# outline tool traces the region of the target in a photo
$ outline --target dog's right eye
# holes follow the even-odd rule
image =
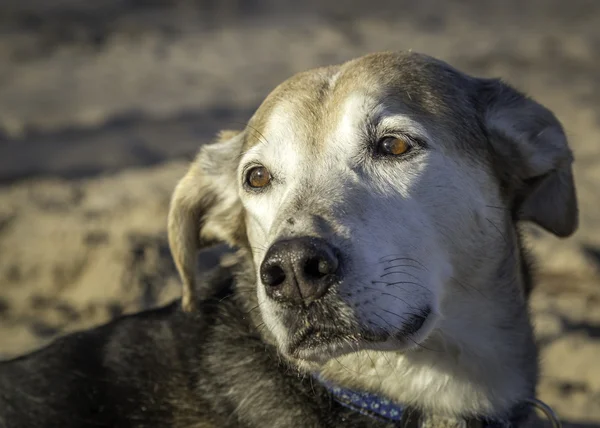
[[[385,137],[379,141],[377,145],[377,150],[379,154],[389,156],[399,156],[407,153],[411,150],[412,146],[410,142],[406,138],[392,137]]]
[[[255,166],[248,170],[246,174],[246,182],[248,186],[254,189],[258,189],[266,187],[271,181],[271,176],[269,171],[263,166]]]

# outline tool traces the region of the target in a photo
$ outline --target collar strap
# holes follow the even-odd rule
[[[367,416],[389,422],[390,421],[401,422],[404,413],[404,408],[398,404],[394,403],[389,400],[367,392],[363,392],[355,391],[338,386],[326,381],[319,376],[318,379],[340,404],[357,412]]]
[[[418,409],[408,406],[404,406],[371,393],[356,391],[341,387],[330,382],[317,375],[316,377],[319,381],[333,396],[340,404],[359,413],[384,422],[395,422],[399,428],[421,428],[425,423],[427,419]],[[561,428],[561,423],[549,406],[536,399],[529,399],[515,407],[510,418],[506,419],[471,418],[458,421],[461,428],[515,428],[530,416],[532,407],[542,411],[551,422],[553,428]]]

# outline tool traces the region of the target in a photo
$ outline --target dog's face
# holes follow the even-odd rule
[[[258,300],[264,323],[275,338],[282,353],[294,359],[319,365],[335,357],[366,349],[405,351],[424,341],[434,330],[460,328],[457,319],[474,319],[461,294],[500,267],[495,250],[513,244],[515,220],[531,220],[560,236],[571,234],[576,224],[576,207],[570,168],[571,157],[560,125],[550,112],[500,82],[471,78],[432,58],[414,54],[375,54],[338,66],[301,73],[282,84],[265,100],[242,133],[227,135],[222,142],[204,148],[175,193],[170,220],[171,247],[185,284],[191,286],[193,279],[193,253],[198,241],[222,240],[249,248],[255,268]]]
[[[457,263],[475,262],[458,253],[478,254],[491,243],[482,232],[485,218],[499,224],[498,210],[490,207],[502,205],[500,192],[485,161],[474,161],[464,150],[464,140],[473,140],[477,124],[467,122],[458,128],[451,116],[461,119],[444,100],[453,99],[464,105],[465,93],[453,85],[436,92],[431,82],[399,64],[382,64],[378,57],[349,64],[341,69],[327,69],[297,76],[274,92],[251,121],[238,169],[239,195],[244,208],[247,234],[256,269],[259,299],[265,324],[275,335],[283,352],[304,359],[324,359],[359,348],[403,349],[421,341],[436,325],[445,284],[449,284]]]

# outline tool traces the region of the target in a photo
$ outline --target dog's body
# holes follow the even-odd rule
[[[518,221],[529,220],[562,237],[576,229],[577,209],[571,170],[572,157],[559,122],[548,110],[498,81],[472,78],[423,55],[387,53],[367,56],[342,65],[299,74],[278,87],[259,108],[244,131],[223,134],[219,143],[204,148],[174,192],[169,219],[169,238],[174,258],[184,283],[183,307],[189,314],[170,309],[164,322],[156,311],[150,328],[142,315],[118,322],[113,333],[89,333],[101,344],[97,362],[87,369],[109,374],[97,380],[84,369],[76,336],[18,362],[6,363],[0,372],[0,415],[14,412],[13,421],[26,420],[30,404],[66,418],[87,406],[70,405],[68,396],[83,388],[98,388],[105,415],[120,415],[123,426],[211,426],[373,426],[376,422],[338,405],[321,385],[313,383],[313,375],[347,388],[373,393],[422,412],[421,426],[437,418],[458,424],[467,420],[515,421],[515,411],[536,394],[537,354],[527,307],[530,278],[519,235]],[[196,249],[221,240],[239,248],[238,275],[229,297],[198,298],[194,293],[214,289],[207,284],[197,287],[194,278]],[[80,376],[64,382],[64,394],[44,402],[23,385],[37,385],[26,374],[44,367],[56,383],[75,359],[82,364]],[[48,391],[49,383],[42,380],[38,391]],[[126,324],[142,325],[134,335]],[[104,389],[107,384],[119,389],[114,394]],[[87,413],[81,420],[97,418]]]

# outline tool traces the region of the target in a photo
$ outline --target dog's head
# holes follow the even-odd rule
[[[196,250],[217,240],[248,249],[253,258],[260,312],[283,354],[317,365],[337,356],[365,349],[406,350],[426,339],[436,329],[462,328],[458,319],[476,321],[477,309],[467,306],[469,289],[478,290],[507,263],[519,264],[518,256],[505,261],[516,243],[516,221],[529,220],[559,236],[569,236],[577,226],[577,208],[571,169],[572,157],[560,124],[551,112],[498,80],[472,78],[433,58],[413,53],[373,54],[338,66],[303,72],[283,83],[268,96],[242,132],[223,134],[218,142],[204,147],[174,192],[169,221],[169,233],[172,252],[184,282],[184,306],[191,309]],[[518,290],[519,280],[509,282]]]

